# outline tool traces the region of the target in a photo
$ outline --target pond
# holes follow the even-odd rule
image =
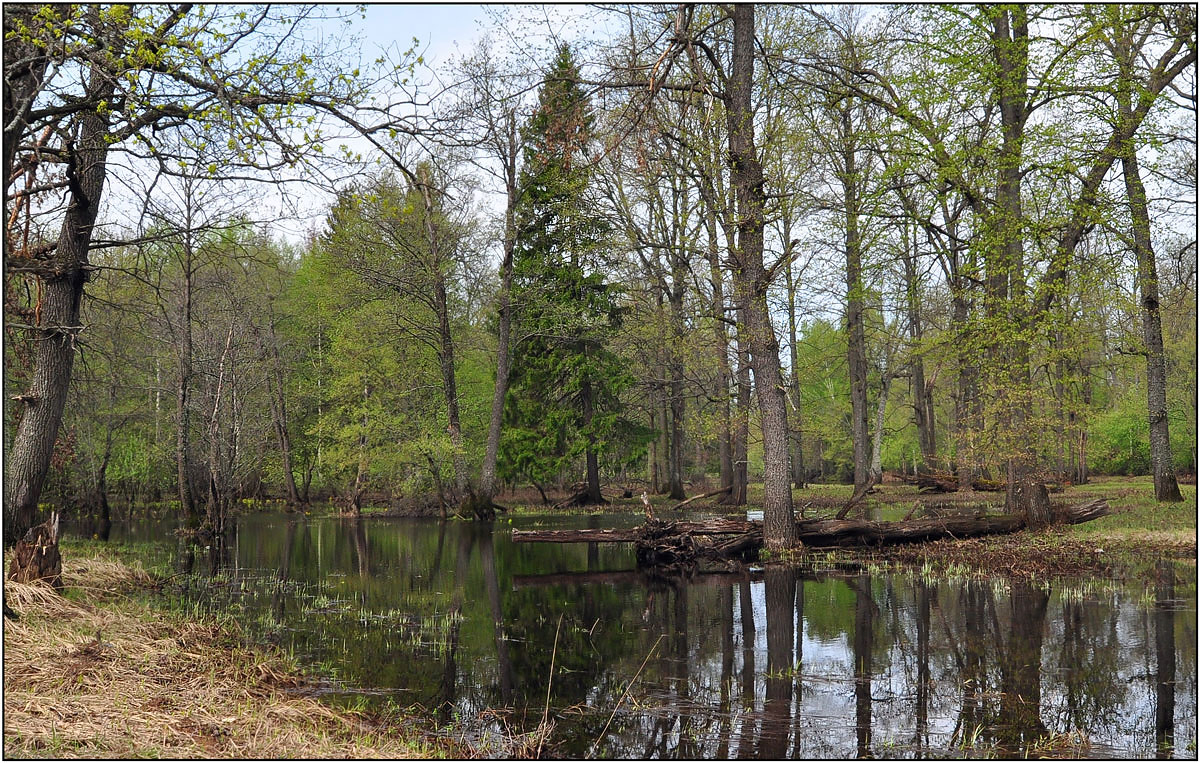
[[[513,544],[510,529],[633,526],[640,517],[522,517],[487,528],[463,522],[252,515],[238,519],[231,539],[218,554],[176,546],[162,525],[116,525],[110,542],[154,540],[180,567],[169,594],[180,607],[233,612],[252,634],[292,652],[302,665],[328,678],[321,686],[331,701],[391,702],[426,713],[440,724],[484,734],[531,731],[547,716],[554,724],[550,755],[577,758],[810,758],[1052,755],[1105,758],[1196,757],[1196,590],[1192,576],[1162,565],[1157,583],[1088,579],[1035,584],[1006,581],[770,567],[672,582],[635,571],[632,548],[623,544]]]

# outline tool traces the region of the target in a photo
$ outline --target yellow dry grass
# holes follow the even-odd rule
[[[107,560],[83,559],[64,563],[64,583],[83,592],[81,597],[64,598],[42,584],[28,585],[4,581],[6,603],[20,615],[20,620],[4,620],[4,753],[6,757],[169,758],[406,758],[429,756],[430,751],[375,724],[367,715],[331,708],[314,699],[294,693],[301,684],[292,666],[276,653],[243,647],[230,631],[214,623],[189,621],[156,611],[120,593],[152,582],[141,568]]]

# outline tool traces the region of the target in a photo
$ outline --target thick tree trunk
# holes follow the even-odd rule
[[[1029,335],[1032,318],[1027,297],[1024,252],[1024,218],[1021,194],[1024,128],[1027,119],[1028,25],[1025,8],[988,9],[992,24],[992,53],[998,72],[996,96],[999,107],[1002,139],[998,156],[997,209],[990,219],[998,242],[988,266],[986,303],[989,315],[1006,329],[992,338],[992,388],[999,400],[999,441],[1006,454],[1008,478],[1007,509],[1027,513],[1031,526],[1044,526],[1050,522],[1048,501],[1041,501],[1032,476],[1036,465],[1036,434],[1033,423],[1031,374],[1029,360]]]
[[[55,510],[47,521],[30,528],[16,544],[13,551],[8,578],[17,582],[28,583],[43,580],[56,589],[61,590],[63,586],[61,576],[61,558],[58,545],[59,537],[59,514]]]
[[[48,271],[41,275],[42,293],[38,325],[34,331],[33,368],[29,388],[18,397],[24,408],[7,460],[4,506],[7,538],[19,539],[32,526],[58,432],[71,377],[80,323],[80,306],[89,269],[88,254],[94,224],[101,200],[106,174],[108,124],[106,114],[94,110],[81,112],[75,149],[67,158],[65,170],[70,200]],[[99,101],[111,100],[115,85],[98,67],[90,72],[87,91]]]
[[[736,192],[738,216],[738,240],[733,255],[737,296],[744,309],[757,397],[761,414],[764,455],[764,538],[769,549],[795,546],[796,534],[789,475],[789,435],[786,402],[780,364],[778,343],[771,322],[766,296],[771,280],[763,264],[764,190],[763,170],[755,144],[751,99],[754,74],[754,5],[740,4],[732,7],[733,29],[732,64],[726,92],[731,182]]]
[[[1179,502],[1183,500],[1174,471],[1166,403],[1166,370],[1159,300],[1157,269],[1150,236],[1150,226],[1146,192],[1141,177],[1135,149],[1130,145],[1121,160],[1127,196],[1130,207],[1135,252],[1138,264],[1138,281],[1147,367],[1147,400],[1149,424],[1150,454],[1156,500],[1162,502]]]

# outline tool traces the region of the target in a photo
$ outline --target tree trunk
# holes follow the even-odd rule
[[[748,445],[751,389],[751,377],[749,353],[749,343],[746,335],[744,310],[738,309],[738,317],[736,391],[737,396],[736,413],[731,440],[731,452],[733,463],[733,479],[731,492],[726,503],[735,506],[745,505],[748,497]]]
[[[440,272],[436,275],[435,292],[435,301],[438,313],[440,342],[439,353],[439,361],[448,420],[447,430],[450,438],[452,449],[452,462],[455,480],[456,501],[463,501],[469,490],[469,481],[465,465],[455,367],[453,341],[450,330],[446,286],[444,276]]]
[[[511,326],[512,318],[511,295],[514,251],[516,236],[515,211],[519,197],[516,163],[520,148],[517,130],[517,121],[514,113],[508,121],[504,159],[506,194],[504,249],[500,272],[501,282],[497,296],[498,330],[496,374],[484,459],[481,467],[478,504],[492,504],[496,491],[496,473],[505,402],[508,388],[511,360]]]
[[[732,65],[726,92],[731,182],[736,192],[738,217],[738,241],[731,254],[735,265],[735,288],[744,311],[761,417],[764,454],[764,538],[769,549],[795,546],[796,534],[789,475],[789,435],[785,394],[780,365],[778,344],[770,319],[767,297],[770,279],[763,262],[764,192],[763,168],[755,145],[751,99],[754,74],[754,5],[739,4],[732,7],[733,29]]]
[[[358,516],[361,512],[362,498],[366,483],[368,468],[368,436],[369,414],[368,406],[373,387],[369,383],[364,386],[362,421],[360,434],[358,440],[359,456],[356,474],[352,487],[349,504],[353,513]],[[441,488],[440,475],[437,464],[431,464],[441,495]],[[445,509],[443,500],[443,516]]]
[[[796,488],[805,488],[805,480],[803,453],[801,389],[799,380],[796,308],[796,285],[793,273],[791,230],[792,226],[790,218],[784,218],[783,236],[787,247],[785,254],[786,264],[785,272],[788,307],[791,403],[795,423],[792,428],[792,447],[791,476],[793,484]]]
[[[594,434],[589,433],[594,413],[593,391],[590,381],[585,380],[582,384],[580,393],[583,415],[583,426],[585,430],[589,430],[586,454],[586,486],[584,494],[587,504],[600,504],[606,502],[602,495],[600,486],[597,449]]]
[[[862,278],[861,249],[861,238],[859,230],[859,183],[854,135],[849,106],[843,106],[840,116],[843,146],[842,165],[839,170],[844,196],[846,276],[847,292],[846,332],[851,401],[851,431],[855,491],[862,489],[870,479],[867,386],[868,371],[864,325],[864,305],[865,289]]]
[[[730,390],[733,384],[733,374],[729,362],[730,341],[727,327],[724,294],[724,277],[719,258],[718,235],[717,194],[710,177],[706,176],[701,185],[701,197],[705,206],[705,224],[708,237],[707,250],[709,264],[712,301],[710,306],[716,342],[718,386],[716,393],[720,426],[718,438],[719,479],[722,486],[733,486],[735,481]],[[735,490],[731,490],[722,503],[733,503]]]
[[[1000,406],[998,414],[999,440],[1007,461],[1008,483],[1006,505],[1009,510],[1026,512],[1033,527],[1049,524],[1048,501],[1042,502],[1032,480],[1036,461],[1036,436],[1032,424],[1032,390],[1029,356],[1030,313],[1027,297],[1024,264],[1024,218],[1021,191],[1024,127],[1027,119],[1028,31],[1026,12],[1021,6],[1011,8],[987,10],[992,22],[992,53],[998,72],[996,96],[999,105],[1002,140],[998,155],[997,208],[990,221],[998,241],[988,265],[986,302],[989,316],[1006,328],[1003,333],[992,336],[992,385]]]
[[[104,187],[108,146],[107,112],[83,111],[78,118],[79,130],[74,151],[68,155],[65,168],[70,200],[48,271],[41,276],[42,290],[38,327],[34,330],[33,367],[29,388],[19,397],[24,406],[9,455],[5,490],[6,538],[20,539],[33,524],[58,432],[71,377],[80,323],[80,305],[89,270],[88,251]],[[87,92],[98,101],[111,100],[115,85],[98,66],[90,71]]]
[[[277,339],[272,321],[270,329],[271,350],[274,366],[268,377],[268,390],[273,426],[280,452],[282,470],[287,497],[288,506],[295,507],[305,504],[296,483],[289,430],[284,383],[286,376],[286,370],[279,353]]]
[[[920,305],[921,301],[920,284],[917,266],[916,242],[913,238],[911,251],[905,246],[904,264],[909,332],[914,351],[910,362],[911,386],[915,424],[917,429],[923,465],[927,468],[933,468],[936,460],[936,439],[932,390],[927,387],[925,376],[921,344],[923,337],[923,326]],[[908,238],[908,226],[904,225],[904,235]]]
[[[1166,401],[1167,382],[1159,300],[1157,269],[1151,241],[1148,206],[1145,188],[1142,182],[1136,152],[1131,143],[1121,160],[1127,196],[1130,207],[1135,252],[1138,265],[1138,281],[1147,367],[1147,400],[1149,424],[1150,455],[1156,501],[1161,502],[1179,502],[1183,500],[1175,474],[1170,440]]]
[[[58,545],[59,537],[59,514],[55,510],[47,521],[30,528],[16,544],[13,551],[8,578],[17,582],[28,583],[43,580],[58,591],[63,588],[61,576],[61,558]]]
[[[869,482],[876,485],[882,480],[881,451],[886,410],[892,379],[892,374],[886,366],[881,371],[881,386],[876,411],[876,425],[872,437],[872,446],[869,473]]]

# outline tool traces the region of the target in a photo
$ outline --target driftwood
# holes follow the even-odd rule
[[[752,558],[762,547],[762,521],[720,519],[703,522],[675,522],[649,521],[638,527],[626,529],[602,529],[513,531],[513,542],[634,542],[639,565],[667,566],[705,561],[720,561]],[[813,519],[797,521],[797,535],[802,545],[812,547],[865,546],[919,542],[948,538],[961,538],[1016,532],[1028,526],[1024,515],[978,515],[937,517],[891,522],[880,522],[852,519]],[[1059,520],[1068,524],[1079,524],[1110,514],[1110,507],[1103,498],[1092,502],[1059,510]]]
[[[29,529],[24,537],[18,542],[14,548],[9,570],[9,579],[23,583],[31,583],[38,580],[44,580],[57,590],[61,590],[63,586],[61,575],[61,558],[58,547],[59,535],[59,512],[52,512],[48,520]]]

